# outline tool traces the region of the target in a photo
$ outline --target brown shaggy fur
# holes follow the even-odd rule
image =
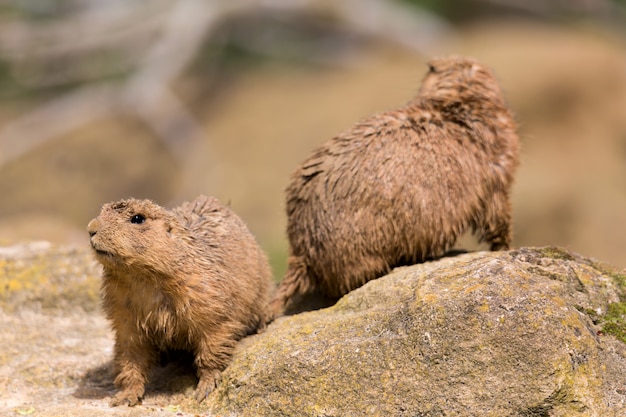
[[[157,361],[160,353],[169,350],[187,350],[193,354],[199,380],[196,392],[197,401],[202,401],[216,386],[220,373],[227,365],[237,341],[247,334],[264,327],[269,314],[269,293],[271,286],[271,273],[266,257],[241,219],[229,209],[213,198],[200,196],[196,200],[169,211],[148,200],[130,199],[104,205],[99,216],[91,221],[88,226],[92,246],[104,270],[102,289],[104,309],[115,333],[114,365],[116,375],[115,384],[122,389],[112,400],[111,405],[137,405],[144,393],[144,386],[150,369]]]
[[[337,298],[400,265],[411,264],[442,256],[465,230],[471,228],[481,241],[489,242],[492,250],[508,249],[511,241],[511,214],[509,194],[514,172],[518,162],[518,140],[513,119],[505,104],[502,93],[491,71],[472,59],[450,57],[432,60],[417,96],[400,109],[371,116],[318,148],[293,173],[287,191],[288,236],[290,245],[288,269],[272,303],[273,312],[280,315],[294,297],[316,290],[332,298]]]

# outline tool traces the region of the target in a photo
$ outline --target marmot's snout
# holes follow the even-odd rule
[[[90,238],[96,235],[96,234],[100,227],[100,223],[97,218],[93,218],[88,224],[87,227],[87,231],[89,234]]]
[[[87,227],[87,231],[90,237],[90,244],[97,256],[107,252],[100,246],[102,246],[98,241],[100,236],[96,235],[100,230],[102,226],[101,222],[98,218],[94,218],[88,223]]]

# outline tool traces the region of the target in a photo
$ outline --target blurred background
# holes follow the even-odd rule
[[[170,207],[205,192],[229,204],[246,221],[270,256],[277,278],[282,277],[287,250],[285,234],[284,193],[291,171],[318,145],[372,113],[392,109],[408,102],[418,89],[429,57],[453,54],[473,56],[494,69],[517,120],[522,144],[522,162],[513,191],[515,246],[555,244],[626,268],[626,0],[277,0],[5,0],[0,2],[0,246],[27,240],[43,240],[85,246],[88,242],[85,226],[105,202],[127,197],[149,198]],[[458,247],[477,248],[471,237],[464,237]]]

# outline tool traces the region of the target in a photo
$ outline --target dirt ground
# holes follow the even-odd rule
[[[206,415],[205,407],[196,403],[192,396],[196,383],[191,359],[180,357],[156,367],[146,388],[146,397],[143,404],[134,408],[124,407],[110,408],[108,403],[115,390],[111,369],[113,334],[101,311],[97,295],[100,283],[99,269],[93,260],[90,251],[54,246],[41,242],[0,248],[0,349],[0,416],[30,415],[35,416],[173,416]]]
[[[97,312],[84,313],[79,311],[60,314],[41,313],[25,310],[16,315],[0,313],[0,327],[13,331],[0,333],[1,354],[0,359],[0,416],[30,415],[35,416],[173,416],[208,415],[201,405],[196,404],[191,396],[196,383],[191,362],[181,360],[156,369],[152,375],[143,404],[133,408],[125,407],[110,408],[108,403],[115,390],[110,370],[113,340],[107,321]]]

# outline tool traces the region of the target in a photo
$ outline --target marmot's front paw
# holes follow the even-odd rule
[[[217,370],[213,370],[215,371],[210,371],[201,376],[194,394],[195,399],[199,402],[201,402],[215,389],[220,378],[221,372]]]
[[[140,404],[143,393],[141,389],[134,389],[126,389],[117,393],[112,399],[109,403],[110,407],[116,407],[121,405],[134,406]]]

